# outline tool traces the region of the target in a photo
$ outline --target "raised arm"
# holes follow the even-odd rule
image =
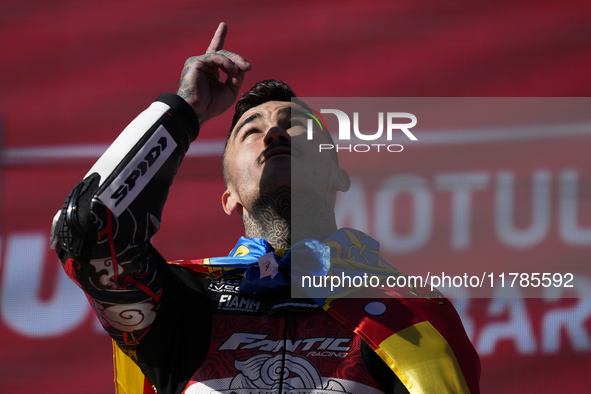
[[[164,93],[128,126],[69,195],[53,221],[51,246],[55,248],[67,274],[83,289],[105,329],[125,351],[133,353],[158,316],[162,296],[166,297],[166,279],[161,271],[168,268],[162,264],[162,259],[150,244],[151,237],[158,231],[163,207],[172,181],[191,143],[198,136],[200,124],[224,112],[235,102],[245,74],[252,67],[240,56],[222,49],[227,30],[226,25],[221,23],[205,55],[188,58],[182,73],[177,94]],[[225,82],[220,81],[220,70],[228,76]]]
[[[178,88],[177,94],[188,102],[194,110],[201,125],[207,120],[224,113],[236,100],[246,72],[251,69],[251,65],[240,55],[222,49],[227,32],[226,23],[221,23],[216,31],[208,49],[204,55],[191,57],[185,62]],[[220,81],[220,68],[227,76],[225,82]]]

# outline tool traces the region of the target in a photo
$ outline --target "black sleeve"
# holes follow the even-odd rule
[[[167,264],[162,258],[159,263],[166,292],[162,296],[157,318],[152,326],[137,348],[138,365],[146,377],[157,389],[159,393],[182,393],[192,375],[203,363],[208,353],[212,324],[212,315],[205,293],[207,284],[205,279],[200,280],[195,278],[184,268]]]
[[[198,136],[199,126],[197,118],[191,107],[179,96],[168,93],[162,95],[127,127],[95,164],[84,178],[72,191],[53,221],[51,246],[55,248],[67,274],[86,294],[102,325],[123,351],[136,361],[151,381],[159,388],[159,392],[176,392],[174,386],[181,375],[188,379],[197,368],[193,362],[185,362],[188,354],[198,362],[207,352],[211,319],[207,299],[196,285],[170,267],[151,245],[150,240],[159,229],[162,211],[169,189],[190,144]],[[201,336],[203,340],[188,346],[186,339],[195,334]],[[171,354],[168,349],[173,349],[184,354]]]

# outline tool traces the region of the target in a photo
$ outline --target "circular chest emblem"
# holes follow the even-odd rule
[[[367,304],[364,309],[368,314],[375,315],[379,315],[383,314],[386,310],[386,306],[384,303],[375,301]]]

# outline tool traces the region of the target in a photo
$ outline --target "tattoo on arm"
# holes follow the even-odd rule
[[[190,98],[191,94],[190,90],[188,87],[188,83],[185,79],[181,79],[180,83],[179,81],[179,86],[177,90],[177,94],[184,99]]]

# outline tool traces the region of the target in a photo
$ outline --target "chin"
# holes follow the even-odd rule
[[[261,178],[259,183],[261,186],[266,185],[278,184],[291,186],[291,166],[287,166],[266,166],[261,175]]]
[[[291,171],[286,171],[284,172],[276,172],[265,174],[261,179],[259,183],[259,195],[267,194],[271,193],[279,189],[284,189],[286,188],[291,189]]]

